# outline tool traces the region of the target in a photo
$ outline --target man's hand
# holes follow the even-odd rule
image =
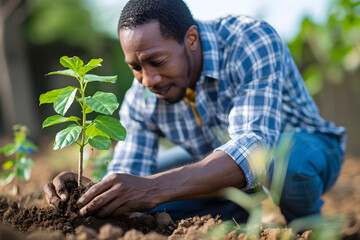
[[[62,172],[54,178],[54,180],[45,185],[43,188],[47,202],[51,205],[57,208],[58,208],[60,201],[64,202],[68,201],[69,197],[69,194],[66,188],[65,183],[69,182],[73,182],[77,183],[77,176],[79,176],[75,173],[69,172]],[[82,185],[86,185],[91,183],[91,180],[85,177],[82,177]]]
[[[115,216],[120,214],[139,211],[142,212],[147,211],[155,207],[159,204],[157,194],[158,191],[157,186],[152,183],[151,179],[125,174],[112,174],[100,182],[94,185],[85,193],[82,196],[78,201],[81,207],[80,214],[85,215],[94,214],[99,217]]]

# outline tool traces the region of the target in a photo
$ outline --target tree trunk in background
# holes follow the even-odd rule
[[[0,59],[0,77],[1,83],[0,88],[1,100],[1,119],[0,124],[3,124],[4,134],[12,134],[12,125],[19,123],[26,125],[29,129],[31,133],[30,137],[35,139],[39,135],[41,127],[39,120],[37,104],[37,99],[34,95],[32,80],[28,67],[24,38],[22,32],[22,21],[24,17],[19,9],[15,12],[22,0],[9,0],[0,5],[0,35]],[[11,14],[11,19],[9,18]]]
[[[335,122],[337,126],[344,126],[347,130],[348,135],[347,148],[347,153],[353,155],[360,156],[360,149],[359,145],[360,139],[360,129],[359,125],[360,121],[360,85],[358,77],[360,73],[358,70],[357,72],[345,76],[342,82],[338,85],[330,83],[326,81],[323,89],[321,99],[318,101],[321,114],[326,120],[330,120]]]
[[[13,100],[12,102],[13,97],[8,67],[5,50],[5,25],[6,19],[9,14],[5,14],[5,7],[0,7],[0,97],[1,109],[2,113],[1,114],[3,121],[2,125],[5,132],[8,132],[12,125],[15,121],[15,108]]]

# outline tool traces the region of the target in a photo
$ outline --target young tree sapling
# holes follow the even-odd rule
[[[28,157],[28,154],[32,153],[38,150],[38,147],[33,143],[26,138],[29,133],[29,129],[24,125],[18,124],[13,126],[14,136],[14,142],[6,145],[0,148],[0,153],[2,153],[7,157],[14,156],[7,160],[2,166],[3,172],[1,176],[0,182],[2,186],[4,186],[10,183],[15,179],[23,179],[27,182],[30,178],[31,174],[31,169],[34,164],[31,158]],[[18,192],[18,187],[16,183],[15,183],[14,187],[16,195]]]
[[[102,150],[106,150],[110,148],[111,144],[111,139],[118,141],[123,141],[126,136],[126,130],[118,120],[110,116],[118,108],[119,104],[116,97],[113,93],[98,91],[92,96],[86,96],[86,90],[88,83],[93,82],[115,83],[118,76],[100,76],[87,73],[91,70],[101,66],[102,59],[91,59],[85,66],[81,59],[77,56],[70,58],[67,56],[60,57],[60,64],[68,69],[51,72],[46,75],[58,74],[72,77],[76,79],[78,83],[78,87],[72,86],[53,90],[40,95],[40,105],[47,103],[53,103],[53,108],[58,115],[51,116],[45,119],[43,123],[43,128],[57,124],[67,122],[74,122],[56,134],[53,150],[61,149],[75,142],[80,146],[79,154],[78,173],[78,186],[81,186],[81,182],[83,167],[83,155],[84,147],[88,144],[97,149]],[[74,116],[65,117],[65,115],[75,99],[80,104],[82,115],[82,120],[78,117]],[[94,112],[100,113],[93,120],[87,120],[87,114]]]

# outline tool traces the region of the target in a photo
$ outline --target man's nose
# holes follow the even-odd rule
[[[146,87],[151,89],[152,88],[158,84],[159,84],[161,80],[161,76],[156,72],[144,71],[143,73],[142,84]]]

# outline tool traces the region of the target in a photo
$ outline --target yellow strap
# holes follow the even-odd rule
[[[193,110],[195,117],[200,127],[201,125],[202,127],[202,121],[198,112],[195,105],[195,99],[196,93],[193,89],[189,88],[188,87],[185,94],[185,98],[184,96],[183,100],[190,105]]]

